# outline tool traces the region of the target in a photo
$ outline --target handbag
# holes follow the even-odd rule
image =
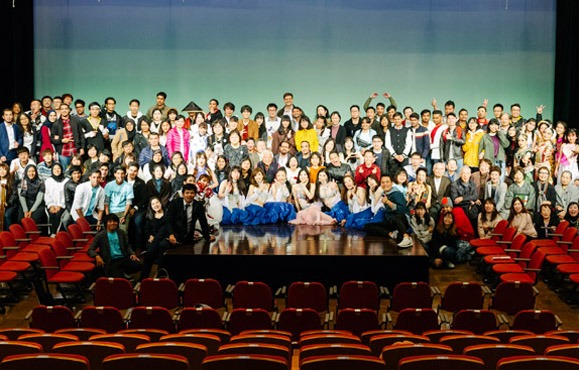
[[[357,145],[363,148],[365,148],[371,146],[371,143],[368,142],[362,139],[358,136],[356,140]]]

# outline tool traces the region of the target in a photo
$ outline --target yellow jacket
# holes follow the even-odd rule
[[[304,141],[308,141],[310,145],[310,150],[317,153],[319,146],[318,138],[316,130],[312,128],[313,129],[305,129],[297,130],[295,134],[295,142],[297,151],[301,151],[301,143]]]
[[[474,134],[470,131],[467,132],[466,137],[465,143],[462,148],[464,152],[464,164],[473,167],[479,167],[479,159],[478,154],[479,148],[479,144],[485,132],[479,128]]]

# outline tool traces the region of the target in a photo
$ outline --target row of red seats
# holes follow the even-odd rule
[[[432,343],[418,336],[398,334],[377,334],[370,338],[370,346],[360,342],[360,339],[347,332],[304,333],[300,340],[300,368],[317,369],[320,363],[331,364],[339,369],[354,367],[391,370],[403,368],[403,364],[420,363],[424,365],[425,361],[432,366],[451,366],[448,368],[469,368],[474,363],[476,369],[495,369],[497,364],[521,360],[512,356],[530,356],[544,353],[546,362],[552,356],[563,356],[578,357],[579,344],[569,344],[569,338],[554,335],[538,336],[531,335],[512,337],[509,344],[500,344],[498,338],[487,336],[463,335],[440,336],[438,343]],[[156,368],[161,358],[156,356],[182,356],[180,368],[199,369],[211,369],[215,366],[228,365],[232,368],[242,368],[238,360],[243,356],[247,359],[256,359],[255,363],[246,360],[245,365],[263,366],[287,369],[291,363],[291,344],[289,333],[276,332],[272,333],[249,333],[232,337],[229,343],[220,344],[216,351],[194,338],[204,334],[186,334],[180,337],[176,335],[162,337],[159,343],[136,343],[128,341],[131,337],[146,337],[139,339],[148,340],[145,335],[129,334],[114,336],[94,335],[89,342],[71,342],[71,335],[63,335],[59,343],[49,343],[46,339],[50,335],[32,334],[22,335],[19,341],[0,342],[0,357],[10,356],[16,353],[36,353],[43,350],[59,353],[85,355],[93,370],[107,369],[107,363],[113,358],[134,358],[125,362],[125,366],[137,366],[137,357],[146,368]],[[564,368],[570,364],[578,364],[576,359],[558,357],[559,361],[541,363],[544,369],[557,363]],[[146,353],[153,360],[148,364],[143,356],[119,356],[126,352]],[[8,364],[17,357],[7,357],[3,359]],[[47,354],[42,357],[33,354],[31,358],[52,358]],[[376,344],[385,344],[376,351]],[[274,360],[262,363],[262,359]],[[172,363],[165,361],[166,367]],[[380,355],[380,359],[372,356]]]

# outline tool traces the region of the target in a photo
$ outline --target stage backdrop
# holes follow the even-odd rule
[[[35,0],[35,93],[37,97],[70,92],[87,102],[113,96],[118,100],[117,112],[124,114],[130,98],[140,98],[143,111],[153,104],[156,91],[167,91],[169,105],[181,109],[192,99],[205,109],[209,99],[215,97],[222,103],[233,101],[238,108],[243,104],[252,105],[254,112],[263,111],[269,102],[282,103],[282,94],[288,90],[295,94],[295,103],[312,117],[316,104],[323,104],[347,117],[350,104],[361,104],[373,92],[393,94],[401,108],[409,104],[417,109],[429,108],[431,99],[436,97],[441,108],[446,100],[453,99],[458,108],[466,107],[472,115],[485,97],[491,105],[499,101],[506,106],[518,101],[523,107],[523,117],[533,116],[537,105],[546,104],[545,117],[552,117],[555,51],[555,0],[172,0]]]

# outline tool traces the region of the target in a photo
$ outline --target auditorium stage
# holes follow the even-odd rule
[[[242,226],[223,226],[214,242],[208,243],[201,241],[192,245],[183,245],[168,251],[165,256],[167,268],[171,278],[178,282],[182,282],[189,278],[213,278],[218,280],[224,285],[243,280],[267,282],[273,289],[289,284],[294,281],[319,281],[328,286],[337,285],[350,280],[369,280],[390,288],[402,281],[429,281],[429,259],[424,249],[419,243],[407,249],[398,248],[394,241],[382,237],[366,236],[364,232],[332,226],[281,225]]]

